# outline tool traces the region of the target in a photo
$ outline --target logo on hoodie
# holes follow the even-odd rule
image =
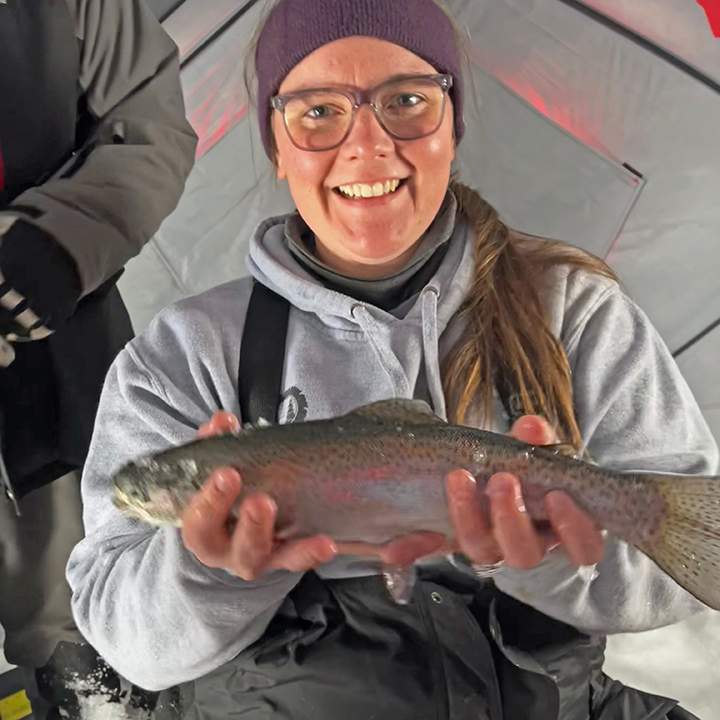
[[[279,416],[285,424],[290,424],[296,422],[302,422],[307,418],[308,404],[306,397],[296,386],[292,386],[283,394],[280,405]]]

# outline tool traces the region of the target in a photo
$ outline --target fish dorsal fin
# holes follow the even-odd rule
[[[421,400],[414,400],[398,398],[375,402],[361,407],[348,414],[367,418],[387,420],[416,424],[446,424],[443,420],[435,414],[427,403]]]

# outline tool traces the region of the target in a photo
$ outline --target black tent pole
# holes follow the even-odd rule
[[[672,53],[662,48],[641,35],[579,0],[557,0],[560,2],[590,17],[600,23],[610,28],[683,71],[702,83],[714,91],[720,94],[720,84],[699,70]]]
[[[229,29],[236,21],[256,4],[259,0],[250,0],[230,16],[230,17],[199,45],[195,48],[180,62],[181,70],[207,47],[210,45]]]
[[[720,317],[683,345],[672,353],[673,357],[676,358],[693,346],[716,328],[720,327]]]

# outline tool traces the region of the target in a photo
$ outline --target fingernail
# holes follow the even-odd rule
[[[477,481],[470,473],[464,472],[454,472],[449,476],[450,487],[453,494],[464,495],[475,494],[477,487]]]
[[[486,486],[485,492],[489,497],[498,499],[507,497],[512,493],[512,489],[507,480],[503,475],[500,474],[496,475],[492,475]]]
[[[569,497],[564,493],[559,491],[554,491],[546,495],[545,500],[546,509],[553,513],[561,513],[568,508]]]
[[[215,485],[217,490],[222,494],[229,494],[236,491],[238,479],[237,473],[231,470],[219,470],[215,476]]]
[[[526,508],[520,485],[513,476],[503,473],[499,473],[491,477],[486,489],[486,493],[492,500],[501,501],[512,499],[521,513],[526,513]]]
[[[262,511],[257,507],[253,504],[251,504],[246,511],[248,519],[252,522],[256,524],[260,524],[263,522],[263,518]]]
[[[254,523],[260,524],[265,522],[265,512],[272,514],[276,514],[277,506],[273,499],[269,497],[265,497],[256,502],[252,502],[248,504],[247,511],[248,518]],[[264,505],[265,511],[260,505],[260,501]]]
[[[520,430],[526,432],[531,432],[535,430],[537,426],[537,419],[533,416],[524,416],[518,420],[516,424],[516,430]]]

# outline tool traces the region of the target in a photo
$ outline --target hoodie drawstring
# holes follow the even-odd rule
[[[374,350],[382,367],[389,377],[397,396],[406,398],[411,397],[411,390],[407,377],[399,360],[385,345],[379,335],[377,324],[365,306],[356,302],[350,309],[350,314],[356,321],[365,334]]]
[[[427,286],[422,293],[422,333],[423,349],[428,388],[434,411],[441,419],[446,419],[446,405],[442,385],[439,356],[438,328],[437,323],[438,291],[434,286]],[[377,323],[364,305],[356,302],[350,309],[350,314],[364,332],[384,370],[387,374],[398,397],[411,398],[413,389],[409,385],[407,376],[400,362],[380,336]]]
[[[422,322],[423,348],[429,392],[435,414],[447,421],[446,406],[442,383],[440,366],[437,318],[438,297],[439,293],[436,287],[430,285],[423,290],[422,303]]]

